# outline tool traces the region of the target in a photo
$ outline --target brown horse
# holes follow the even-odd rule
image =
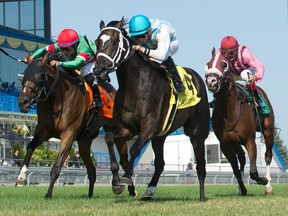
[[[49,65],[49,61],[55,59],[60,61],[63,56],[58,55],[51,55],[49,59],[47,55],[42,59],[33,60],[27,67],[22,78],[22,91],[18,100],[18,104],[21,112],[28,113],[32,104],[36,103],[37,107],[38,123],[35,129],[34,136],[28,145],[26,154],[22,166],[21,164],[20,172],[16,186],[23,186],[26,181],[26,174],[31,157],[36,148],[45,141],[52,137],[61,139],[59,153],[53,165],[50,175],[51,178],[49,188],[45,198],[52,198],[52,194],[55,182],[59,176],[62,167],[65,160],[69,154],[74,140],[78,141],[80,155],[86,167],[89,180],[89,197],[93,197],[94,184],[96,180],[96,170],[90,155],[90,151],[92,140],[98,136],[100,128],[103,127],[106,132],[113,126],[114,122],[112,118],[101,116],[89,111],[89,105],[91,101],[87,92],[83,84],[83,80],[73,71],[66,71],[60,67],[54,68]],[[114,88],[108,83],[104,83],[100,86],[105,89],[107,97],[114,99],[116,92]],[[110,157],[115,159],[113,143],[108,146]]]
[[[272,158],[272,148],[274,141],[274,115],[272,107],[267,96],[263,90],[258,86],[258,90],[268,103],[270,109],[270,113],[264,115],[256,116],[256,111],[251,109],[248,103],[247,97],[238,89],[235,80],[236,77],[230,69],[226,59],[220,54],[215,55],[215,47],[212,52],[212,58],[207,65],[208,66],[206,74],[206,83],[209,90],[214,93],[215,101],[215,106],[212,117],[212,123],[213,129],[220,143],[221,150],[230,163],[232,167],[235,176],[238,182],[241,195],[247,195],[247,190],[243,182],[245,159],[245,153],[241,145],[246,146],[250,160],[250,174],[251,178],[261,185],[266,185],[266,193],[271,194],[272,190],[270,172],[270,165]],[[257,150],[255,141],[256,131],[260,131],[261,128],[265,139],[266,149],[265,155],[266,167],[266,177],[259,177],[256,165]],[[237,157],[240,163],[240,169],[239,171]]]
[[[141,149],[151,140],[152,145],[155,155],[154,165],[155,171],[146,191],[142,197],[142,200],[148,200],[153,198],[159,178],[164,169],[165,161],[164,162],[163,148],[166,137],[175,130],[183,126],[185,135],[189,136],[195,152],[197,163],[197,172],[200,184],[200,200],[204,201],[204,181],[206,176],[205,159],[205,149],[204,142],[208,135],[209,131],[209,121],[210,117],[208,101],[205,84],[200,75],[190,68],[184,68],[188,74],[192,75],[193,81],[187,79],[188,89],[192,92],[196,90],[192,87],[194,85],[198,91],[197,97],[201,98],[200,102],[193,106],[177,110],[175,117],[170,128],[162,133],[165,122],[169,122],[172,118],[166,118],[167,113],[169,113],[169,102],[171,95],[171,88],[168,79],[163,70],[157,65],[150,62],[137,52],[132,52],[131,40],[127,35],[123,27],[125,22],[123,17],[121,21],[111,21],[106,27],[102,20],[100,26],[101,32],[96,41],[97,49],[99,50],[94,70],[99,79],[107,80],[109,73],[117,67],[116,73],[119,85],[115,100],[114,116],[117,121],[117,125],[114,129],[114,140],[120,155],[120,163],[125,171],[124,175],[119,182],[118,167],[114,168],[112,184],[117,185],[127,184],[130,195],[135,196],[135,188],[131,179],[132,178],[135,159],[139,156]],[[128,160],[127,147],[124,143],[132,138],[138,134],[136,141],[130,149],[130,160]]]

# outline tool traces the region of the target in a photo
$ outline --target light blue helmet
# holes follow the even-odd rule
[[[132,37],[142,35],[149,31],[151,27],[151,24],[149,18],[143,15],[135,15],[130,19],[129,26],[129,32]]]

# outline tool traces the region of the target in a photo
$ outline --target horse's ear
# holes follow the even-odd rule
[[[101,31],[105,26],[105,23],[102,19],[99,26],[100,28]]]
[[[123,26],[125,21],[124,16],[123,16],[121,20],[114,26],[119,29],[123,27],[121,26]]]
[[[216,54],[216,51],[215,47],[214,46],[212,50],[211,54],[212,52],[212,56],[213,58]]]
[[[40,67],[48,62],[49,58],[49,57],[47,52],[38,64]]]

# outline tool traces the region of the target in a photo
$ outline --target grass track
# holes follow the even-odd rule
[[[151,216],[168,215],[196,215],[198,216],[207,215],[211,216],[216,215],[262,215],[287,215],[288,211],[288,184],[273,185],[274,192],[274,196],[268,196],[264,194],[264,187],[257,185],[247,185],[248,192],[248,196],[244,197],[238,195],[238,185],[206,185],[205,190],[207,202],[199,202],[199,192],[198,185],[186,186],[159,186],[156,192],[154,200],[147,202],[140,201],[141,197],[147,187],[141,186],[136,186],[139,195],[135,198],[131,198],[128,194],[127,188],[122,195],[118,196],[113,194],[111,188],[107,186],[95,186],[95,193],[92,199],[87,199],[88,188],[83,186],[55,187],[52,201],[43,199],[47,191],[48,186],[40,186],[17,188],[10,186],[0,187],[0,203],[1,207],[0,216],[19,215],[58,215],[56,216],[65,215],[97,215],[102,216],[107,215],[111,216],[130,215],[134,216],[139,215]]]

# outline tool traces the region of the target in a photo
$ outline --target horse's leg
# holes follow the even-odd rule
[[[244,169],[246,164],[246,160],[245,153],[241,145],[237,145],[235,148],[236,153],[239,161],[240,163],[240,168],[242,179],[244,179]]]
[[[238,159],[240,163],[240,169],[241,173],[242,181],[244,181],[244,170],[246,162],[245,152],[244,151],[241,145],[236,145],[235,147],[235,151],[237,155]],[[241,190],[243,190],[239,185],[239,187],[239,191],[242,195]]]
[[[274,141],[274,123],[270,121],[272,120],[270,118],[266,118],[264,121],[264,135],[266,147],[265,157],[266,167],[266,173],[265,177],[267,178],[268,182],[265,187],[265,192],[270,195],[273,194],[273,189],[271,185],[270,166],[272,158],[272,149]]]
[[[86,139],[79,141],[78,140],[79,151],[81,158],[83,161],[86,167],[88,177],[89,181],[89,185],[88,196],[90,199],[93,195],[94,187],[94,185],[96,181],[96,169],[91,158],[90,152],[91,146],[93,140],[91,139],[84,140]]]
[[[143,146],[151,139],[152,135],[153,134],[147,135],[146,131],[142,130],[138,137],[130,149],[130,159],[129,164],[127,164],[124,170],[125,170],[125,172],[123,176],[122,176],[120,180],[120,184],[127,185],[128,185],[128,190],[130,195],[132,196],[136,196],[137,194],[135,190],[135,187],[131,178],[133,174],[134,164],[134,163],[136,159],[139,155]],[[115,141],[116,145],[118,145],[116,141],[116,138]],[[123,154],[127,154],[127,152]]]
[[[257,167],[256,165],[257,151],[255,140],[255,137],[248,138],[246,146],[247,150],[250,160],[250,173],[251,179],[255,180],[258,184],[262,185],[266,185],[268,182],[269,181],[265,178],[267,177],[259,177]]]
[[[61,145],[56,159],[51,169],[50,174],[50,181],[49,185],[48,190],[45,196],[46,199],[50,199],[53,197],[52,196],[54,185],[59,176],[64,163],[67,157],[72,146],[74,134],[76,132],[72,131],[71,131],[64,133],[60,136],[61,140]]]
[[[27,184],[26,175],[30,161],[32,155],[36,148],[46,140],[45,132],[44,131],[44,135],[42,131],[42,136],[39,136],[38,130],[36,126],[35,131],[35,133],[33,139],[29,143],[27,146],[26,153],[22,164],[20,168],[20,173],[15,184],[15,187],[21,187]]]
[[[113,178],[112,181],[112,190],[114,194],[120,194],[124,191],[125,187],[125,185],[120,185],[119,169],[119,166],[117,162],[114,150],[114,134],[108,131],[108,132],[105,133],[105,141],[107,145],[109,153],[110,159],[110,169],[112,173]],[[128,144],[124,143],[124,147],[126,150],[126,155],[127,153],[127,145]],[[120,154],[120,158],[121,158],[123,154]],[[123,150],[119,149],[120,152]],[[128,162],[128,157],[126,157],[127,159]]]
[[[132,179],[131,178],[132,175],[130,165],[128,158],[128,149],[127,144],[126,142],[131,139],[134,135],[127,129],[123,127],[119,128],[115,136],[114,135],[114,140],[118,153],[120,157],[120,164],[124,170],[124,174],[123,175],[120,179],[119,184],[118,181],[114,182],[120,185],[128,185],[128,189],[130,193],[130,190],[134,191],[135,196],[136,194]]]
[[[230,163],[233,170],[233,172],[238,182],[238,183],[240,190],[241,195],[247,195],[247,190],[245,186],[242,177],[240,169],[239,171],[238,161],[235,153],[232,146],[229,146],[233,144],[231,143],[220,143],[221,150],[227,159]],[[237,143],[236,145],[238,145]]]
[[[155,168],[153,176],[146,190],[141,199],[144,201],[148,200],[153,199],[153,196],[156,191],[156,189],[160,176],[164,169],[165,163],[163,153],[164,144],[166,137],[167,136],[161,137],[153,137],[152,140],[152,146],[154,153],[155,156],[154,165]]]
[[[200,192],[200,201],[205,201],[204,182],[205,182],[206,174],[206,170],[205,151],[205,146],[204,144],[206,137],[201,136],[201,134],[197,134],[193,136],[190,136],[190,140],[193,146],[194,151],[197,162],[196,171],[197,169],[197,175],[199,180]]]

